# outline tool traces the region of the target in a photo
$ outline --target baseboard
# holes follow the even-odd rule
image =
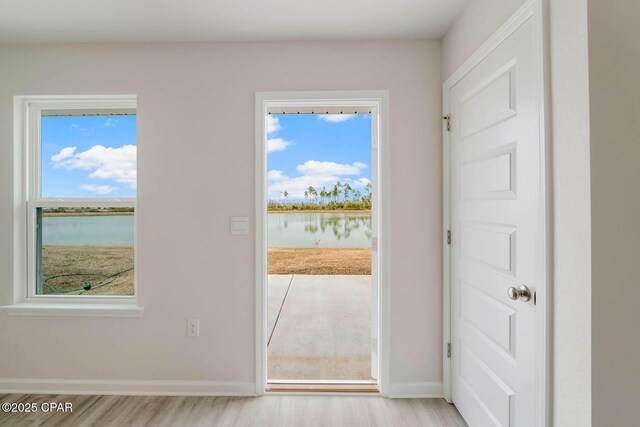
[[[0,378],[0,394],[89,394],[112,395],[157,395],[176,396],[180,395],[191,396],[256,396],[256,387],[254,383],[248,382],[202,381],[123,380],[89,380],[67,379],[33,379],[11,378]]]
[[[256,396],[256,384],[249,382],[203,381],[123,380],[96,380],[0,378],[0,394],[78,394],[125,395],[155,395],[178,396]],[[441,382],[407,382],[389,384],[387,396],[391,398],[443,398],[443,386]]]
[[[404,383],[390,383],[388,387],[389,389],[387,395],[391,398],[443,398],[443,384],[440,382],[406,382]]]

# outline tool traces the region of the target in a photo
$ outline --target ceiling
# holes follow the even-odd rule
[[[440,39],[469,0],[222,0],[1,0],[0,5],[0,43],[174,42],[183,41],[315,40],[414,39]]]

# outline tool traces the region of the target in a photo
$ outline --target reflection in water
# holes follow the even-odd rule
[[[370,247],[372,231],[371,215],[359,213],[269,213],[268,218],[268,242],[270,247],[346,247],[351,248]]]

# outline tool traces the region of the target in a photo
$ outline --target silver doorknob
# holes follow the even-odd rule
[[[514,287],[510,287],[508,290],[508,295],[511,300],[516,300],[520,299],[521,301],[528,302],[531,298],[531,292],[528,287],[524,285],[520,285],[518,288]]]

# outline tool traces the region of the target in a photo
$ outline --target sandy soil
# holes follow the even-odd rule
[[[271,209],[267,211],[267,214],[278,213],[344,213],[367,214],[371,214],[371,210],[351,209],[337,209],[325,210],[319,209],[299,210],[291,209],[275,210],[277,209],[271,210]]]
[[[299,274],[322,275],[371,275],[371,250],[367,248],[352,249],[348,248],[268,248],[268,274]]]
[[[134,252],[133,247],[103,247],[81,246],[44,246],[42,267],[44,279],[61,274],[77,273],[82,275],[78,276],[58,277],[47,280],[57,289],[63,291],[82,288],[89,283],[96,284],[105,278],[96,274],[112,275],[134,267]],[[119,276],[108,285],[87,291],[83,290],[69,293],[69,295],[83,294],[88,295],[134,295],[134,271],[132,270]],[[49,286],[43,286],[44,294],[53,294],[55,293]]]

